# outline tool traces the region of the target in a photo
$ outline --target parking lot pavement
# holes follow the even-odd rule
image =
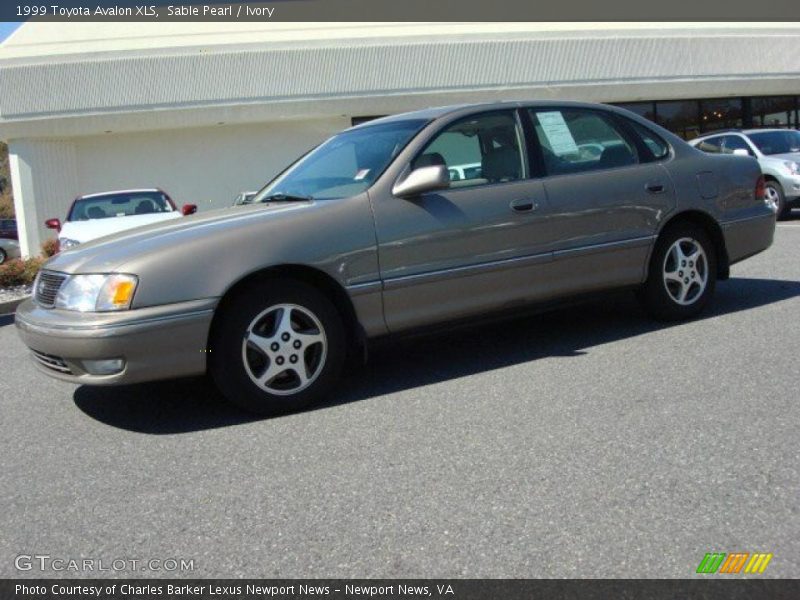
[[[316,410],[281,418],[257,420],[222,405],[202,379],[113,389],[74,387],[37,374],[7,318],[0,330],[0,577],[41,576],[39,571],[17,572],[13,562],[20,553],[66,558],[194,559],[193,576],[314,577],[691,577],[705,552],[761,551],[775,554],[764,576],[791,577],[800,574],[800,489],[797,314],[800,310],[800,220],[780,225],[773,248],[733,268],[732,279],[719,285],[715,305],[700,320],[669,326],[650,322],[627,293],[603,302],[424,339],[405,340],[377,349],[363,372],[349,376],[331,403]]]

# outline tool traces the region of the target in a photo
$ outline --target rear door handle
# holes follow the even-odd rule
[[[535,211],[538,207],[538,204],[534,201],[525,199],[515,200],[510,203],[510,206],[514,211],[521,212]]]
[[[649,193],[654,194],[664,193],[665,187],[662,183],[646,183],[646,189]]]

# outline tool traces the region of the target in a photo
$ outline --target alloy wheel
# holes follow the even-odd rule
[[[665,287],[671,299],[678,304],[685,306],[693,304],[701,297],[707,286],[709,277],[707,256],[701,244],[693,238],[685,237],[675,241],[666,253],[663,268],[663,279]]]
[[[309,309],[293,304],[279,304],[270,307],[258,314],[251,322],[246,331],[242,346],[242,357],[245,370],[252,381],[260,388],[272,394],[286,396],[296,394],[310,386],[322,372],[327,355],[328,344],[324,329],[319,319]]]
[[[778,211],[780,208],[780,196],[778,191],[775,187],[771,185],[767,185],[765,189],[765,197],[767,201],[774,210]]]

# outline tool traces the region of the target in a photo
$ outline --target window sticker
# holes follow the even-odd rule
[[[356,181],[360,181],[364,179],[368,174],[370,170],[365,168],[361,169],[355,174],[354,179]]]
[[[554,153],[559,156],[578,152],[578,148],[574,139],[560,111],[551,111],[547,112],[538,112],[537,116],[542,129]]]

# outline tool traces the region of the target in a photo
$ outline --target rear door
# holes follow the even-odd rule
[[[637,283],[643,280],[646,261],[659,224],[675,205],[674,190],[669,175],[660,162],[668,158],[669,148],[666,143],[641,125],[600,109],[570,108],[534,108],[527,111],[540,149],[545,176],[544,182],[549,204],[551,227],[547,229],[548,242],[553,251],[554,268],[560,293],[572,293]]]

